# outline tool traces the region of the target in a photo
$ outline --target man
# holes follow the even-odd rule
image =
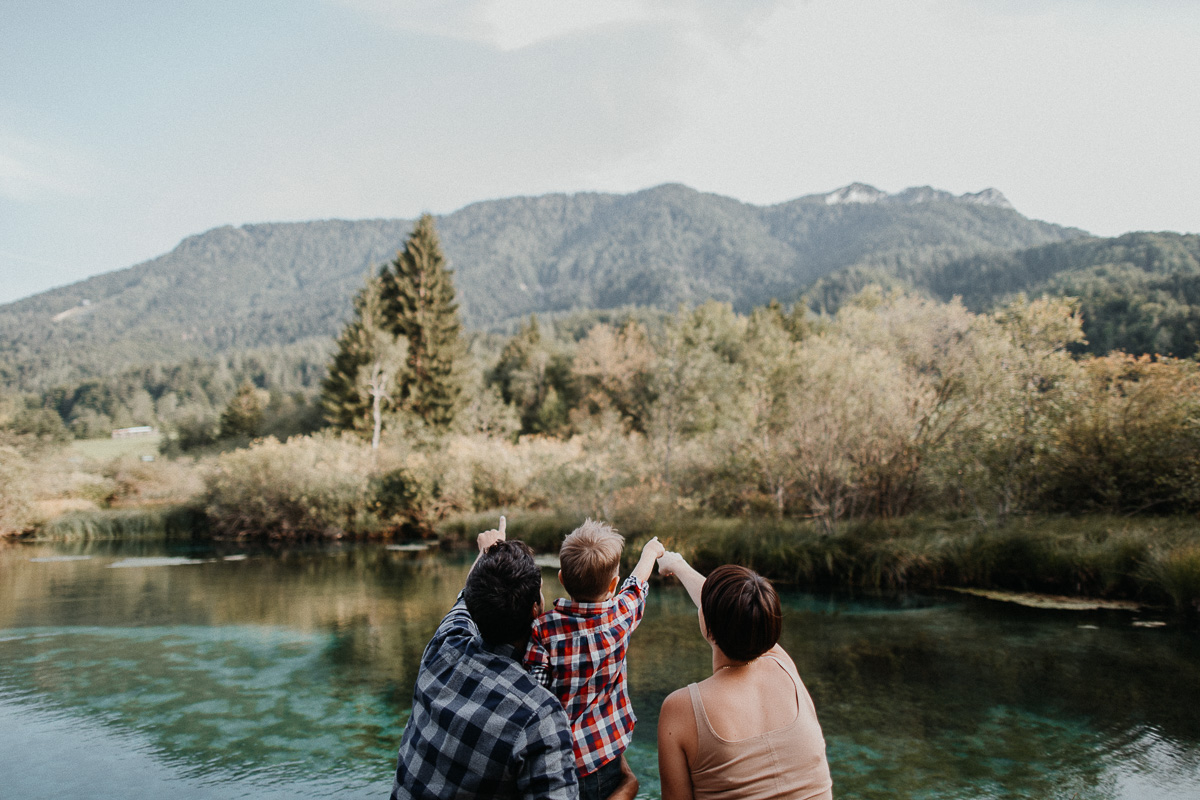
[[[575,800],[579,796],[570,727],[561,703],[527,674],[519,661],[528,641],[532,622],[543,610],[541,571],[525,543],[505,540],[505,519],[501,516],[499,528],[478,535],[479,553],[455,605],[442,621],[422,656],[413,697],[412,711],[401,740],[391,798],[544,798],[548,800]],[[624,781],[612,800],[632,800],[638,783],[626,766]]]

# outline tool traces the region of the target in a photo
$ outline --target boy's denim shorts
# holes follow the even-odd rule
[[[603,765],[597,771],[585,776],[579,776],[579,794],[580,800],[606,800],[617,788],[621,783],[622,778],[621,763],[621,756]]]

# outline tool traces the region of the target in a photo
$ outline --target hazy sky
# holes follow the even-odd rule
[[[800,0],[260,0],[57,2],[53,0],[0,0],[0,303],[154,257],[187,236],[222,224],[326,218],[412,217],[424,210],[446,213],[478,199],[587,190],[627,192],[670,181],[764,205],[861,181],[891,192],[925,183],[958,193],[996,186],[1026,215],[1110,235],[1137,229],[1200,231],[1200,2],[1193,0]]]

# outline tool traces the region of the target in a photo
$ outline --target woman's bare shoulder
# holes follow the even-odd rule
[[[794,662],[788,653],[779,644],[775,644],[765,655],[772,657],[776,660],[790,673],[799,678],[798,670]]]
[[[663,701],[658,726],[658,736],[661,753],[664,748],[677,747],[686,753],[693,753],[697,735],[697,724],[688,689],[686,686],[673,692]]]
[[[661,712],[663,716],[670,715],[675,716],[686,713],[688,717],[692,716],[692,705],[688,685],[674,691],[664,699]]]

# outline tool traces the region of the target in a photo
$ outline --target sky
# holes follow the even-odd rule
[[[415,0],[255,0],[59,2],[55,0],[0,0],[0,304],[169,252],[183,238],[221,225],[317,219],[412,218],[422,212],[448,213],[475,201],[509,196],[582,191],[629,192],[673,181],[756,204],[771,204],[861,181],[890,192],[924,184],[962,194],[995,186],[1025,215],[1112,236],[1131,230],[1200,231],[1200,3],[1193,0]]]

